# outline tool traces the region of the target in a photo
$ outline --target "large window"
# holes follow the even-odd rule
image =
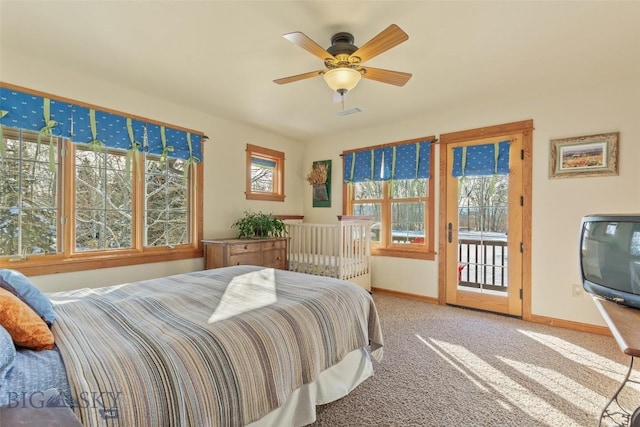
[[[17,269],[28,275],[37,275],[202,257],[202,142],[205,137],[201,133],[0,82],[0,128],[2,132],[0,139],[0,267]]]
[[[186,165],[185,161],[178,159],[170,159],[164,162],[160,159],[149,156],[146,161],[145,226],[145,234],[144,238],[145,246],[155,247],[160,246],[172,247],[178,245],[190,243],[189,228],[189,202],[187,181],[183,178]]]
[[[372,216],[373,220],[371,228],[372,254],[376,255],[428,259],[434,259],[433,242],[433,202],[432,157],[434,136],[420,139],[364,148],[343,153],[344,162],[345,200],[344,210],[346,214]]]
[[[89,148],[74,147],[75,154],[74,159],[75,172],[74,176],[75,188],[74,218],[75,242],[74,252],[79,252],[129,248],[133,248],[133,190],[130,170],[126,171],[126,152],[109,151],[105,150],[95,151]]]
[[[246,199],[260,200],[283,201],[285,197],[284,190],[284,162],[285,158],[284,153],[277,151],[253,145],[247,143],[246,152]]]
[[[51,141],[51,149],[54,155],[50,160],[48,143],[39,143],[37,133],[4,128],[0,161],[0,257],[10,257],[15,260],[24,259],[27,254],[55,254],[59,252],[60,230],[60,199],[59,182],[57,173],[50,171],[57,166],[57,139]]]
[[[34,275],[189,258],[200,256],[201,222],[201,166],[186,160],[141,153],[135,158],[130,151],[75,143],[67,139],[43,137],[36,132],[3,126],[0,156],[0,267],[19,269],[26,274]]]

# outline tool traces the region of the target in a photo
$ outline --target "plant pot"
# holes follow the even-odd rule
[[[325,201],[329,200],[326,184],[315,184],[317,185],[313,185],[313,200],[316,201]]]

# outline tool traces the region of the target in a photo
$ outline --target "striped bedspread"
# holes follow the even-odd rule
[[[282,404],[293,390],[314,380],[320,372],[338,362],[350,351],[368,346],[374,357],[381,358],[383,341],[377,313],[370,295],[359,286],[329,278],[250,266],[238,266],[185,274],[111,287],[63,292],[50,294],[58,319],[52,328],[66,367],[71,387],[71,403],[84,426],[241,426],[257,420]]]

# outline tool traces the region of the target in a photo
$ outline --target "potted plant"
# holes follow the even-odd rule
[[[238,229],[238,238],[243,239],[274,237],[282,237],[284,233],[286,233],[284,221],[275,217],[270,213],[244,211],[244,216],[235,221],[231,227]]]

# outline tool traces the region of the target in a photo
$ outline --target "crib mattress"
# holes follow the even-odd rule
[[[344,258],[328,255],[324,255],[300,253],[289,254],[289,270],[299,272],[337,278],[344,278],[360,276],[369,273],[369,264],[367,258]],[[340,277],[340,264],[342,264],[343,277]]]

